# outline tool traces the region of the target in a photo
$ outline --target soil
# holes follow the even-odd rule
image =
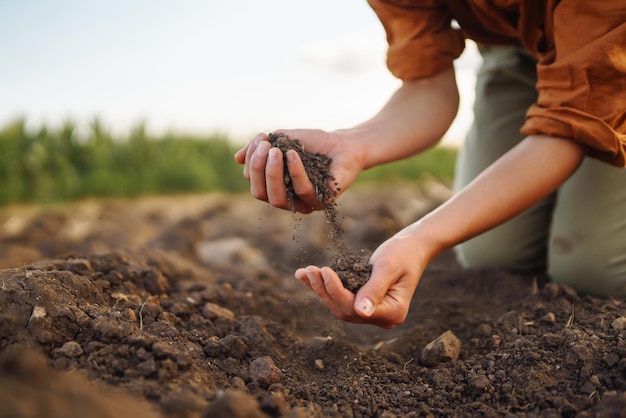
[[[317,200],[323,203],[323,209],[327,223],[327,235],[331,244],[330,250],[333,255],[333,260],[330,266],[338,275],[345,288],[355,293],[369,280],[373,266],[368,263],[370,253],[364,250],[358,251],[351,248],[346,244],[344,237],[344,231],[339,210],[335,199],[341,187],[331,173],[332,158],[320,153],[314,153],[306,151],[298,139],[292,139],[281,133],[269,133],[268,138],[271,145],[280,149],[283,153],[284,163],[284,173],[283,177],[286,188],[287,198],[292,204],[292,212],[295,205],[296,193],[287,167],[286,156],[287,151],[292,150],[298,153],[308,177],[310,179],[317,196]]]
[[[391,330],[345,323],[334,319],[308,289],[292,277],[295,269],[307,264],[330,264],[324,214],[308,214],[295,224],[291,215],[246,196],[214,195],[159,197],[125,201],[87,201],[55,207],[5,207],[0,213],[0,417],[446,417],[455,416],[518,417],[626,417],[626,300],[585,296],[547,281],[545,277],[520,275],[496,269],[462,270],[449,251],[429,265],[417,290],[406,322]],[[406,224],[424,215],[450,195],[444,184],[422,183],[419,188],[353,189],[339,199],[346,244],[369,251]],[[444,351],[427,360],[424,351],[435,346]]]

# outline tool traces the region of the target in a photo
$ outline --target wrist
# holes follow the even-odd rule
[[[441,229],[434,227],[433,223],[429,220],[429,215],[426,216],[406,227],[397,233],[394,238],[406,240],[407,247],[411,248],[411,251],[418,255],[426,265],[429,263],[443,251],[449,247],[441,233]]]
[[[371,137],[373,136],[370,130],[359,127],[342,129],[332,132],[339,137],[343,147],[347,150],[358,166],[360,172],[361,171],[372,167],[371,161],[372,149],[373,149]]]

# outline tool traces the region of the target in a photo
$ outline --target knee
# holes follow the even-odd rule
[[[614,297],[618,298],[626,296],[626,255],[616,255],[612,258],[606,254],[599,254],[591,249],[573,254],[565,254],[555,249],[553,244],[550,249],[548,275],[553,282],[566,285],[581,293],[601,297]]]
[[[527,246],[518,241],[510,240],[505,244],[502,240],[495,237],[485,234],[468,241],[455,247],[455,251],[459,262],[463,267],[470,268],[499,268],[524,273],[534,273],[546,270],[546,255],[545,246]]]

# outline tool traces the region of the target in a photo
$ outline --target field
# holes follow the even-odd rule
[[[256,201],[249,194],[208,193],[127,199],[89,199],[61,205],[6,205],[0,213],[0,417],[420,417],[424,416],[549,417],[626,417],[626,304],[624,300],[596,299],[547,282],[542,276],[522,276],[498,270],[461,270],[450,252],[443,254],[427,268],[415,295],[407,322],[391,330],[339,322],[292,275],[298,266],[328,263],[324,219],[319,213],[298,217]],[[371,250],[391,234],[443,202],[451,193],[443,183],[425,180],[418,186],[377,187],[359,186],[341,196],[339,208],[350,248]],[[422,352],[429,343],[449,330],[460,340],[459,358],[424,361]]]
[[[0,128],[0,205],[15,203],[54,203],[94,197],[134,197],[148,195],[224,191],[234,193],[248,190],[249,186],[241,174],[242,170],[233,160],[233,155],[240,146],[233,144],[230,138],[222,134],[193,135],[173,132],[156,135],[149,133],[143,124],[138,124],[127,134],[113,134],[97,118],[87,127],[68,120],[58,128],[30,127],[25,119],[17,119]],[[425,174],[446,180],[452,178],[456,153],[453,148],[436,147],[418,156],[365,171],[358,181],[370,183],[413,181]]]

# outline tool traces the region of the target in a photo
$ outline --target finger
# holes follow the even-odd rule
[[[240,164],[244,164],[245,162],[245,158],[247,154],[247,151],[250,145],[250,143],[249,143],[235,153],[234,156],[235,161]]]
[[[368,318],[373,316],[376,310],[387,294],[390,287],[397,277],[396,269],[383,261],[374,264],[370,278],[360,290],[357,294],[356,301],[354,308],[359,315]]]
[[[244,164],[245,160],[245,156],[247,152],[248,146],[247,144],[245,147],[239,150],[234,154],[234,158],[236,162],[240,164]]]
[[[310,266],[305,269],[300,269],[296,271],[296,277],[319,296],[335,317],[341,320],[356,323],[366,323],[388,329],[394,328],[396,324],[383,318],[363,318],[356,314],[352,308],[355,299],[354,294],[343,287],[341,281],[335,272],[331,269],[327,267],[320,269],[314,266]],[[320,287],[320,275],[325,291]]]
[[[343,308],[336,303],[329,295],[326,290],[323,277],[320,269],[315,267],[311,268],[310,267],[306,269],[308,279],[312,289],[328,308],[335,317],[342,320],[349,320],[349,315],[346,315]]]
[[[329,301],[332,305],[332,300],[329,298],[324,286],[323,279],[321,273],[321,271],[317,268],[306,267],[305,272],[312,289],[327,305]]]
[[[299,154],[293,150],[289,150],[286,154],[287,165],[290,177],[291,177],[295,193],[299,199],[313,208],[321,208],[323,202],[320,202],[312,183],[307,174]]]
[[[414,290],[411,286],[409,278],[404,272],[400,271],[392,265],[384,265],[380,263],[375,263],[370,280],[361,288],[356,297],[355,310],[357,314],[372,321],[382,321],[386,323],[394,325],[401,324],[406,318]]]
[[[266,164],[267,166],[268,153],[271,146],[268,141],[260,141],[255,151],[251,156],[249,165],[250,167],[250,175],[251,193],[256,199],[267,201],[266,179],[265,174]]]
[[[253,155],[255,153],[259,143],[267,139],[266,135],[260,132],[248,145],[246,148],[244,171],[244,177],[250,181],[250,167],[249,165]]]
[[[297,197],[296,198],[294,204],[294,210],[300,213],[307,214],[312,212],[317,209],[313,207],[309,204],[301,200]]]
[[[287,196],[287,190],[284,179],[284,168],[283,155],[280,149],[273,147],[268,151],[268,160],[265,173],[268,202],[274,206],[280,208],[287,209],[290,207]]]
[[[351,315],[355,312],[353,308],[355,296],[352,292],[345,288],[341,280],[335,271],[328,267],[323,267],[321,270],[323,280],[326,292],[336,305],[340,306],[345,314]]]
[[[312,288],[307,276],[306,271],[304,268],[300,268],[295,272],[295,276],[296,278],[310,289],[312,290]]]
[[[341,314],[334,312],[333,313],[337,318],[355,323],[364,323],[377,326],[386,329],[390,329],[396,326],[396,323],[391,322],[384,318],[364,318],[360,316],[354,311],[355,299],[354,294],[345,288],[337,274],[331,268],[325,267],[321,270],[327,293],[337,307],[336,309],[340,310]]]

